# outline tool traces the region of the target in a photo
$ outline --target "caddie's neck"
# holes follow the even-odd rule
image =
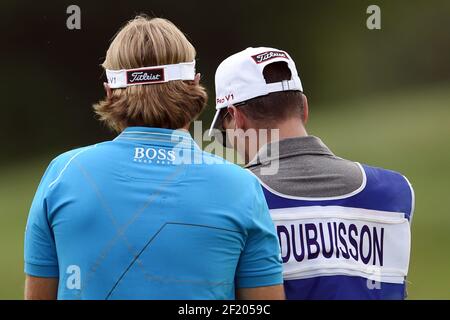
[[[269,142],[276,142],[277,140],[281,140],[290,138],[303,137],[308,135],[303,123],[301,119],[297,118],[290,118],[278,124],[277,127],[279,129],[279,133],[278,137],[274,136],[275,137],[271,137],[271,141]]]
[[[280,122],[275,126],[267,130],[267,139],[262,139],[258,134],[258,149],[252,148],[246,148],[246,159],[246,163],[255,158],[260,149],[267,144],[290,138],[304,137],[308,135],[304,125],[301,119],[296,117],[294,117]]]

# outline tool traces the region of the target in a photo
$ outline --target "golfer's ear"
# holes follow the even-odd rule
[[[201,74],[199,73],[198,72],[195,76],[194,81],[195,85],[199,85],[201,78]]]
[[[112,94],[112,91],[108,83],[105,82],[103,83],[104,89],[108,99],[111,98]]]

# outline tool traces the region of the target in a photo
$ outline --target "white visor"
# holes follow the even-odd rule
[[[125,88],[129,86],[138,85],[162,83],[177,80],[195,80],[195,59],[194,61],[176,64],[158,66],[146,67],[134,69],[110,70],[106,70],[107,81],[111,89],[120,88]]]

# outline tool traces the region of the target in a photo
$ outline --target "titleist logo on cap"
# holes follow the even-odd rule
[[[164,82],[164,69],[162,68],[158,68],[154,69],[150,68],[149,69],[131,70],[127,71],[127,84],[140,84],[151,83]]]
[[[282,58],[289,59],[286,53],[282,51],[268,51],[252,56],[252,57],[257,64],[262,63],[269,60],[276,58]]]

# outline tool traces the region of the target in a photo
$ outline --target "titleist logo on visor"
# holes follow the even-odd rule
[[[257,64],[262,63],[269,60],[276,58],[282,58],[289,59],[286,53],[282,51],[268,51],[252,56],[252,57]]]
[[[162,68],[158,68],[154,69],[150,68],[149,69],[133,70],[127,71],[127,84],[140,84],[151,83],[164,82],[164,69]]]

